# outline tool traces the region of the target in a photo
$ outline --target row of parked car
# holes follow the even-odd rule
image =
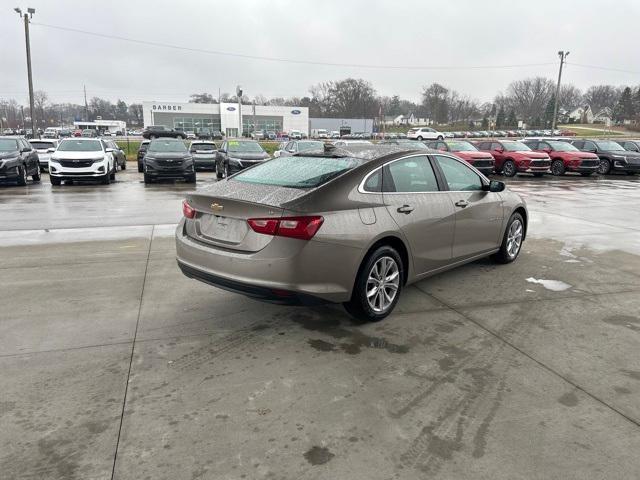
[[[615,171],[632,175],[640,172],[640,140],[609,140],[554,138],[538,137],[519,141],[500,139],[481,140],[474,142],[456,139],[443,139],[423,142],[403,139],[388,139],[380,143],[397,145],[409,150],[444,151],[452,153],[486,175],[497,173],[510,177],[523,172],[539,176],[549,173],[558,176],[572,171],[587,177],[596,173],[605,175]],[[118,169],[127,169],[126,155],[116,142],[107,138],[29,139],[15,137],[0,137],[0,180],[13,181],[25,186],[29,177],[39,182],[41,172],[48,170],[51,183],[56,186],[67,180],[97,180],[106,185],[113,181]],[[141,142],[137,155],[138,171],[144,174],[145,184],[161,179],[182,179],[195,184],[197,170],[212,170],[218,178],[224,178],[245,168],[267,160],[270,156],[256,140],[232,139],[222,141],[220,146],[210,140],[194,140],[188,146],[182,139],[162,137]],[[290,140],[282,143],[273,156],[290,156],[308,151],[324,150],[328,142],[313,140]],[[340,139],[330,143],[338,148],[356,144],[373,144],[367,140]]]

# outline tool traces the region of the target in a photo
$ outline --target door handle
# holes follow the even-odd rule
[[[397,208],[397,212],[406,214],[410,214],[414,209],[414,207],[409,205],[404,205],[401,207]]]
[[[470,204],[466,201],[464,200],[460,200],[455,203],[455,204],[457,207],[461,207],[464,208]]]

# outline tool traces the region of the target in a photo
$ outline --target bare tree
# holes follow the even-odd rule
[[[529,122],[543,117],[547,105],[555,89],[555,85],[552,80],[542,77],[535,77],[512,82],[507,89],[507,103],[515,112],[517,116]]]
[[[583,100],[583,95],[581,90],[573,85],[569,84],[561,85],[559,101],[559,106],[570,112],[575,109],[582,106]]]
[[[590,106],[593,112],[596,113],[603,108],[607,107],[613,110],[613,109],[618,101],[621,92],[615,87],[611,85],[596,85],[588,88],[584,95],[583,100],[585,104]]]

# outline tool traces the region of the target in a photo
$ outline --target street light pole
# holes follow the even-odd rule
[[[23,17],[25,33],[26,53],[28,76],[29,97],[30,107],[30,114],[32,135],[34,138],[36,133],[34,119],[34,97],[32,77],[31,57],[30,46],[30,40],[29,27],[30,19],[36,11],[32,8],[28,8],[24,14],[20,8],[13,8],[19,15]]]
[[[557,84],[555,97],[553,118],[552,119],[552,131],[556,129],[558,110],[560,92],[561,80],[562,75],[563,65],[566,59],[570,52],[559,51],[558,53],[560,60],[560,64]]]

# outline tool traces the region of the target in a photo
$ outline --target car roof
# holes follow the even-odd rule
[[[376,160],[385,157],[409,153],[418,153],[420,154],[431,153],[435,154],[440,152],[436,150],[414,149],[408,148],[404,145],[392,144],[357,144],[342,146],[334,146],[330,144],[325,144],[325,150],[309,150],[295,154],[295,156],[305,157],[306,156],[314,156],[331,158],[334,157],[349,157],[367,161]]]

